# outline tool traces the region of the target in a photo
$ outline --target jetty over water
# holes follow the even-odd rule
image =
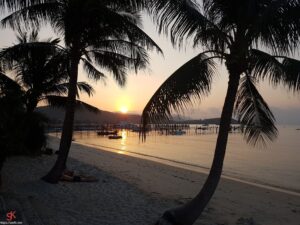
[[[166,124],[151,124],[146,127],[147,136],[158,135],[192,135],[213,134],[217,134],[219,131],[219,125],[213,124],[187,124],[170,123]],[[140,124],[131,124],[127,123],[113,124],[105,124],[85,123],[80,124],[74,124],[74,131],[78,133],[79,132],[88,134],[96,133],[105,135],[105,133],[127,131],[125,132],[129,133],[134,136],[134,132],[137,136],[141,130]],[[49,124],[46,130],[50,133],[60,133],[62,129],[62,124]],[[238,124],[232,124],[230,128],[230,133],[237,133],[241,132],[242,127]]]

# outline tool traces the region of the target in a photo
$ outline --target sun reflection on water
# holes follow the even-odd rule
[[[122,154],[126,154],[127,147],[126,144],[127,136],[127,132],[124,130],[122,130],[121,133],[122,138],[121,141],[121,150],[116,153]]]

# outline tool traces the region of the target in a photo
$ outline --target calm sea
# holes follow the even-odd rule
[[[265,148],[254,148],[246,144],[241,134],[237,133],[230,134],[224,166],[224,174],[225,176],[255,183],[267,185],[271,187],[276,187],[300,193],[300,130],[295,129],[298,127],[286,126],[279,126],[279,137],[275,142],[270,144]],[[148,159],[175,166],[202,172],[208,172],[211,165],[217,136],[215,133],[205,134],[196,134],[193,128],[188,135],[175,136],[169,136],[154,134],[148,136],[146,142],[142,143],[139,139],[138,134],[126,131],[120,132],[123,138],[116,140],[109,139],[106,137],[98,136],[94,133],[90,132],[79,132],[74,135],[77,142],[122,154],[126,154]]]

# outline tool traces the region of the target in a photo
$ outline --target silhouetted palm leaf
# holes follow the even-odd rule
[[[288,0],[282,1],[267,0],[257,1],[254,2],[249,0],[249,7],[248,7],[251,11],[252,16],[249,16],[249,29],[247,34],[254,43],[259,43],[264,46],[267,47],[277,54],[286,54],[293,53],[299,44],[300,30],[300,21],[299,16],[300,6],[299,1]]]
[[[127,62],[128,60],[128,67],[134,67],[135,70],[142,69],[144,69],[149,62],[148,59],[148,55],[145,49],[138,44],[127,40],[117,39],[113,40],[102,40],[97,43],[97,45],[93,45],[94,49],[94,50],[98,50],[106,52],[116,53],[121,54],[126,57]],[[86,56],[88,57],[88,52],[86,52]]]
[[[97,63],[96,64],[112,73],[114,78],[120,86],[121,86],[125,85],[126,81],[126,74],[127,66],[132,60],[132,59],[121,54],[118,54],[106,51],[94,51],[96,50],[89,52],[89,56],[94,59],[92,60]]]
[[[295,59],[290,58],[285,56],[281,57],[275,56],[259,50],[253,49],[251,51],[249,67],[251,74],[258,79],[266,80],[265,79],[269,80],[272,84],[276,86],[282,84],[290,90],[295,92],[300,90],[300,61]]]
[[[200,7],[195,1],[187,0],[155,0],[150,2],[150,12],[155,15],[154,19],[159,25],[159,32],[163,32],[168,33],[170,30],[171,39],[173,44],[178,43],[180,46],[184,39],[190,37],[194,38],[194,45],[200,43],[210,47],[215,50],[224,50],[225,43],[229,41],[227,35],[218,27],[210,21],[201,12]]]
[[[40,25],[45,24],[45,21],[50,20],[52,21],[55,16],[60,9],[60,4],[57,3],[60,1],[55,1],[47,0],[49,1],[38,2],[35,4],[29,4],[28,3],[26,7],[21,7],[16,10],[15,10],[10,14],[4,18],[2,19],[1,23],[3,27],[9,26],[14,29],[22,29],[23,24],[27,24],[27,27],[31,26],[31,28],[35,29],[40,27]]]
[[[275,119],[272,113],[267,104],[257,90],[254,84],[254,80],[248,76],[244,76],[246,77],[241,78],[240,86],[238,92],[235,107],[235,114],[238,118],[241,123],[244,127],[243,131],[246,141],[252,145],[262,144],[265,145],[269,141],[273,141],[277,136],[278,131],[275,125]]]
[[[43,3],[48,0],[0,0],[0,8],[3,9],[14,11],[19,9],[22,8],[26,7],[32,4],[38,4]]]
[[[39,101],[48,95],[67,95],[69,86],[68,80],[69,78],[68,72],[69,62],[69,54],[65,49],[57,45],[59,41],[58,39],[50,40],[42,42],[38,42],[38,36],[35,30],[29,34],[26,32],[21,32],[17,37],[19,43],[11,47],[5,48],[0,52],[0,63],[2,68],[13,71],[16,78],[19,81],[20,85],[23,89],[24,102],[31,111],[33,111]],[[94,93],[94,89],[90,85],[85,82],[77,82],[77,96],[79,99],[79,92],[84,92],[90,96]],[[6,89],[10,90],[8,84],[6,84]],[[19,85],[15,82],[11,81],[12,84]],[[1,81],[5,80],[0,77]]]
[[[80,97],[78,96],[79,92],[86,93],[90,98],[95,92],[95,91],[92,86],[85,82],[77,82],[77,86],[78,90],[77,96]]]
[[[182,111],[188,104],[192,103],[193,99],[200,99],[207,95],[210,92],[212,76],[215,71],[215,65],[212,59],[208,58],[205,54],[200,54],[195,57],[186,63],[176,71],[162,84],[149,101],[144,109],[142,114],[142,118],[143,132],[145,132],[147,124],[152,123],[166,122],[172,115],[173,111]]]
[[[87,73],[88,77],[89,78],[95,81],[102,80],[104,80],[106,78],[105,75],[96,68],[95,67],[91,62],[86,59],[82,58],[81,61],[82,59],[83,67],[84,71]]]
[[[284,69],[280,61],[275,57],[265,52],[259,50],[253,49],[252,49],[250,54],[249,67],[251,75],[258,79],[262,79],[263,80],[267,79],[268,80],[274,85],[278,85],[283,79],[282,79],[284,75]]]
[[[284,84],[291,90],[295,92],[298,91],[296,92],[300,91],[300,61],[295,59],[290,59],[292,58],[285,57],[282,63],[285,71],[285,78],[283,79]]]
[[[60,50],[58,48],[56,44],[58,43],[58,39],[54,39],[56,40],[38,42],[36,39],[35,42],[20,43],[12,46],[12,47],[3,48],[0,53],[1,63],[3,70],[13,70],[16,61],[20,61],[24,60],[25,57],[31,57],[33,53],[34,54],[38,55],[43,55],[58,54]]]
[[[10,78],[6,75],[4,73],[0,72],[0,96],[2,95],[6,92],[13,92],[20,91],[21,89],[20,85],[15,81]]]

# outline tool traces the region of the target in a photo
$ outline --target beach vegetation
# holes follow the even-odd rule
[[[68,79],[69,81],[68,71],[69,55],[65,48],[59,45],[60,39],[55,39],[39,40],[37,29],[30,32],[20,30],[17,36],[17,43],[9,47],[0,50],[0,64],[3,70],[7,74],[14,78],[15,85],[19,85],[21,90],[23,91],[23,98],[26,108],[27,113],[29,114],[33,113],[39,102],[53,106],[64,107],[66,103],[66,96],[68,92]],[[92,96],[94,92],[94,90],[92,86],[85,82],[77,82],[77,95],[76,106],[84,106],[89,110],[97,112],[96,108],[79,100],[79,92]]]
[[[48,119],[35,111],[38,103],[42,101],[53,106],[65,107],[66,95],[68,89],[67,56],[63,48],[58,46],[59,39],[39,41],[37,31],[34,30],[29,33],[24,31],[20,31],[17,37],[17,43],[12,46],[0,50],[0,64],[1,68],[0,81],[0,125],[0,146],[1,151],[0,156],[1,168],[6,157],[17,155],[39,155],[46,144],[46,140],[45,127]],[[77,86],[78,92],[83,91],[90,95],[93,93],[93,88],[85,82],[78,82]],[[79,106],[83,105],[89,109],[95,111],[95,107],[88,105],[77,100]]]
[[[35,112],[28,114],[26,108],[25,102],[23,101],[24,97],[23,93],[19,85],[13,80],[3,73],[1,71],[0,76],[0,146],[0,185],[1,183],[1,171],[4,163],[7,157],[18,155],[34,156],[40,154],[42,148],[46,145],[45,125],[46,119],[41,115]]]

